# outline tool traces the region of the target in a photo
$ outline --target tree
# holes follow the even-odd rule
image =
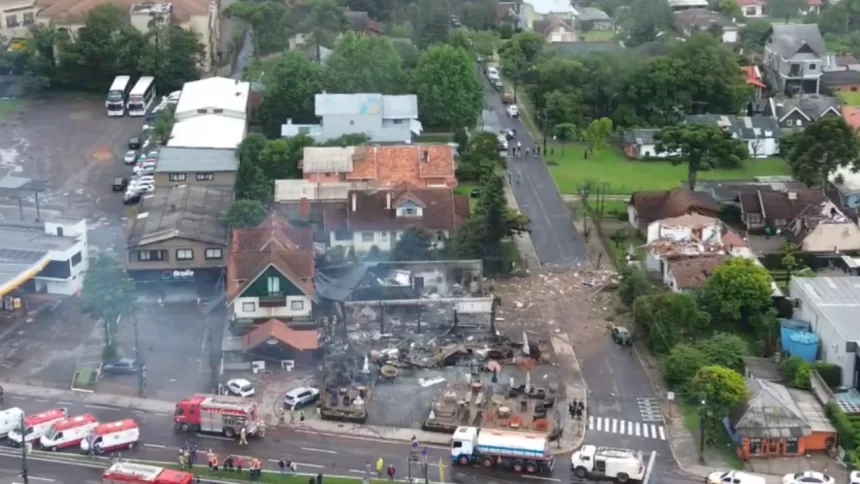
[[[800,265],[797,256],[801,249],[797,245],[790,241],[784,241],[781,246],[780,253],[780,263],[782,267],[786,272],[786,278],[785,280],[786,284],[791,280],[791,276],[794,271],[800,267]]]
[[[666,354],[677,344],[684,341],[690,341],[710,324],[710,316],[698,307],[694,296],[682,293],[668,292],[641,297],[636,301],[634,309],[634,319],[637,333],[655,353]]]
[[[740,33],[741,44],[745,47],[750,48],[761,49],[764,45],[767,34],[773,26],[769,21],[757,19],[759,20],[750,20],[741,28]]]
[[[634,47],[658,40],[661,34],[670,31],[673,19],[672,12],[668,4],[663,2],[654,2],[647,0],[634,0],[630,6],[629,12],[623,23],[624,42],[627,47]]]
[[[613,124],[611,120],[607,118],[600,118],[591,122],[582,134],[582,138],[591,144],[591,149],[600,151],[607,147],[607,137],[613,133]]]
[[[724,430],[721,425],[722,419],[732,410],[747,399],[748,393],[745,379],[742,375],[731,369],[718,366],[704,366],[697,372],[690,385],[690,393],[702,402],[704,407],[702,411],[703,420],[701,424],[709,441],[713,442]]]
[[[753,315],[765,311],[772,303],[772,282],[769,272],[763,267],[748,259],[742,258],[733,258],[716,268],[703,289],[701,299],[703,305],[711,314],[714,319],[727,322],[740,323],[745,326]]]
[[[238,147],[236,155],[239,161],[239,165],[236,177],[235,190],[238,199],[250,199],[265,203],[271,199],[272,193],[272,188],[258,162],[261,153],[269,143],[263,135],[255,133],[246,137]]]
[[[336,44],[327,64],[326,77],[329,91],[340,93],[371,93],[394,94],[404,92],[404,82],[405,78],[402,68],[402,60],[398,51],[394,46],[391,40],[385,37],[375,37],[359,34],[349,31]],[[422,114],[426,108],[422,106]]]
[[[686,66],[682,60],[668,57],[660,57],[639,68],[636,74],[627,79],[623,88],[623,104],[628,105],[635,115],[634,123],[643,125],[664,126],[679,123],[692,104],[685,71]]]
[[[474,126],[483,108],[483,89],[476,75],[473,61],[465,51],[446,45],[438,45],[430,47],[420,55],[418,65],[413,74],[415,91],[421,109],[420,113],[426,125],[455,129]]]
[[[562,123],[554,126],[554,138],[558,139],[562,145],[561,154],[563,157],[566,143],[575,139],[577,131],[576,125],[569,123]]]
[[[728,333],[718,332],[700,344],[699,349],[705,357],[707,364],[712,365],[716,365],[732,369],[736,371],[742,371],[744,365],[743,358],[749,355],[749,345],[744,339],[737,335]]]
[[[506,168],[506,163],[500,153],[499,142],[495,134],[488,132],[481,132],[472,136],[465,148],[461,156],[461,160],[457,170],[457,179],[464,181],[480,181],[486,177],[490,176],[498,170]]]
[[[689,390],[689,384],[700,368],[706,365],[705,357],[699,349],[693,346],[686,344],[678,344],[672,348],[665,361],[663,375],[667,383],[671,388],[687,397],[691,396]]]
[[[645,272],[637,266],[625,265],[619,270],[620,279],[618,292],[623,303],[629,307],[633,307],[637,299],[647,294],[650,286]]]
[[[490,31],[495,27],[497,17],[496,2],[492,0],[477,0],[479,1],[464,4],[460,11],[459,19],[464,26],[474,31]]]
[[[271,0],[257,1],[240,1],[230,4],[225,11],[225,15],[229,18],[244,21],[252,27],[254,32],[253,38],[253,55],[258,58],[269,54],[286,50],[289,44],[289,39],[295,28],[291,13],[285,3]]]
[[[731,19],[735,19],[742,18],[742,11],[739,5],[736,1],[732,0],[720,0],[718,5],[718,9],[720,13],[726,17]]]
[[[399,261],[425,261],[435,259],[434,248],[434,236],[422,228],[412,227],[405,231],[398,240],[391,254],[392,260]]]
[[[83,312],[94,319],[101,320],[104,330],[104,346],[102,354],[102,358],[105,363],[112,363],[118,356],[116,336],[116,324],[119,317],[130,312],[134,309],[136,298],[135,285],[118,261],[108,253],[101,252],[89,260],[89,267],[84,275],[80,300],[80,307]]]
[[[450,19],[446,3],[433,0],[419,0],[412,8],[413,40],[415,44],[419,49],[423,50],[434,44],[440,43],[444,43],[448,40],[450,25]]]
[[[185,82],[200,78],[199,67],[205,59],[205,49],[196,33],[169,25],[163,22],[154,22],[149,31],[143,36],[142,53],[139,63],[140,72],[149,73],[155,77],[156,91],[166,93],[181,89]],[[137,43],[126,45],[125,49],[137,49]],[[132,56],[133,52],[125,55]]]
[[[470,37],[472,41],[474,52],[485,59],[488,59],[495,54],[500,41],[497,33],[496,32],[484,30],[485,31],[476,31],[471,33]]]
[[[791,148],[786,157],[794,177],[808,186],[824,186],[828,180],[829,175],[841,167],[860,167],[858,163],[858,147],[855,135],[852,129],[841,116],[824,116],[805,128],[801,135],[791,138]]]
[[[164,109],[157,114],[152,124],[151,136],[161,145],[166,145],[170,138],[175,121],[174,111],[175,107],[170,105],[168,108]]]
[[[687,124],[665,127],[655,134],[657,153],[678,153],[682,156],[671,157],[672,164],[679,164],[686,160],[688,167],[688,185],[691,190],[695,189],[698,172],[704,169],[719,167],[738,167],[748,155],[748,150],[743,142],[732,137],[731,133],[716,126],[700,124]]]
[[[772,18],[785,19],[785,23],[790,23],[790,18],[802,18],[802,10],[807,10],[809,6],[808,2],[805,0],[774,0],[767,3],[768,15]]]
[[[367,12],[369,17],[385,22],[387,24],[389,20],[399,12],[397,8],[398,3],[394,0],[344,0],[341,2],[349,11],[360,12]]]
[[[261,104],[258,109],[258,115],[265,134],[272,138],[279,138],[281,134],[281,126],[288,118],[297,123],[316,122],[314,96],[324,90],[323,82],[325,71],[323,67],[311,61],[299,51],[291,51],[266,68],[265,87]]]
[[[546,125],[550,127],[565,124],[571,124],[575,127],[581,118],[580,99],[578,95],[574,93],[565,92],[561,90],[555,90],[545,95],[543,105]]]
[[[288,139],[269,140],[264,148],[260,152],[256,164],[262,171],[267,180],[273,181],[282,179],[301,178],[301,171],[298,165],[303,156],[304,148],[314,145],[314,140],[306,135],[301,135]]]
[[[260,225],[267,215],[266,207],[259,200],[245,199],[234,200],[229,209],[227,216],[228,222],[231,228],[235,229],[256,227]]]
[[[335,37],[347,27],[347,21],[345,13],[342,7],[333,0],[311,0],[303,6],[309,10],[299,26],[299,31],[305,34],[313,44],[316,55],[315,59],[321,59],[321,47],[325,45],[330,47],[334,42]]]

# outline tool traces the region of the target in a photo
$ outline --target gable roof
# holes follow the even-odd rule
[[[556,31],[560,27],[561,27],[570,32],[574,32],[574,28],[572,24],[566,20],[556,15],[551,15],[546,16],[540,20],[534,22],[533,29],[542,35],[547,36]]]
[[[792,98],[776,100],[771,100],[775,106],[773,110],[780,123],[794,112],[796,112],[800,114],[809,121],[815,121],[829,113],[835,115],[841,115],[841,102],[837,98],[823,95],[813,94]]]
[[[353,158],[355,151],[355,147],[327,147],[313,146],[304,148],[301,163],[301,168],[303,173],[348,173],[353,171]]]
[[[316,350],[320,348],[319,342],[320,334],[318,330],[297,330],[290,327],[285,323],[277,319],[270,319],[265,323],[255,328],[243,337],[243,348],[245,351],[252,350],[272,339],[277,340],[297,350],[301,351]]]
[[[757,66],[741,66],[745,76],[747,84],[760,88],[765,88],[768,86],[763,82],[761,72]]]
[[[741,435],[748,438],[795,438],[810,435],[812,429],[786,387],[780,384],[760,379],[753,379],[748,381],[749,399],[732,412],[730,419],[736,431]]]
[[[377,34],[383,34],[383,28],[381,24],[369,17],[368,11],[346,11],[345,14],[346,19],[350,26],[350,29],[356,32],[371,32]]]
[[[821,79],[827,86],[838,86],[855,85],[860,84],[860,72],[851,70],[841,70],[837,71],[827,71],[822,73]]]
[[[709,194],[701,192],[694,192],[685,187],[681,187],[669,191],[653,192],[637,192],[632,194],[629,204],[633,205],[637,212],[637,216],[644,221],[652,221],[681,216],[690,213],[716,214],[720,208]]]
[[[613,21],[609,14],[602,10],[598,8],[592,7],[584,7],[579,9],[579,14],[578,19],[581,21],[592,22],[596,21],[609,22]]]
[[[674,276],[676,287],[683,290],[702,288],[712,274],[715,269],[729,258],[721,254],[720,256],[704,256],[685,259],[670,259],[667,261],[669,270],[671,270]]]
[[[763,218],[773,220],[784,220],[789,221],[793,219],[809,206],[817,203],[826,198],[825,192],[820,189],[806,189],[788,192],[771,190],[757,190],[753,192],[746,192],[740,193],[740,204],[741,212],[747,214],[760,214]]]
[[[223,247],[228,244],[228,233],[227,212],[233,199],[233,192],[214,188],[191,185],[181,185],[168,189],[159,189],[150,197],[143,198],[138,214],[132,222],[127,239],[128,248],[138,247],[176,238],[210,244]]]
[[[390,189],[371,192],[356,190],[351,190],[345,207],[325,209],[323,220],[324,230],[328,232],[341,230],[352,231],[384,231],[405,230],[412,227],[421,228],[432,232],[439,231],[447,231],[453,234],[466,220],[471,215],[468,195],[455,195],[452,188],[421,189],[406,185],[401,185]],[[408,193],[408,200],[423,204],[422,216],[409,217],[397,216],[395,202]],[[391,200],[391,209],[387,209],[389,196]]]
[[[684,27],[695,28],[699,30],[705,30],[714,25],[718,25],[727,28],[738,28],[729,21],[729,20],[719,13],[705,8],[692,8],[674,12],[675,24],[682,31]]]
[[[728,131],[738,138],[744,140],[771,138],[779,138],[781,135],[781,130],[777,120],[771,117],[758,115],[754,116],[741,116],[710,114],[703,114],[699,115],[690,115],[685,117],[685,124],[706,124],[719,127]]]
[[[774,24],[766,35],[767,41],[766,45],[784,59],[789,59],[799,52],[804,46],[808,46],[812,52],[820,57],[824,57],[827,51],[825,44],[817,24]]]
[[[271,212],[257,227],[252,228],[234,229],[232,240],[232,250],[239,252],[264,252],[313,250],[313,232],[312,228],[297,227],[291,224],[285,219]]]
[[[428,181],[439,185],[438,179],[444,179],[443,183],[453,188],[457,183],[455,175],[456,165],[454,148],[446,144],[420,144],[418,145],[369,146],[356,147],[352,156],[353,170],[345,176],[348,181],[374,181],[381,187],[395,186],[404,183],[419,187],[427,186]]]
[[[660,131],[658,129],[642,128],[627,130],[623,136],[624,142],[627,144],[634,144],[649,145],[655,143],[655,134]]]
[[[860,62],[855,56],[851,55],[840,55],[835,57],[835,62],[837,66],[844,67],[848,67],[848,66],[860,64]]]

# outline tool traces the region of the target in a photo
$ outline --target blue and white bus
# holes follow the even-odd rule
[[[109,90],[105,104],[107,111],[107,115],[111,117],[120,117],[124,115],[128,96],[132,86],[131,77],[126,75],[120,75],[115,78]]]
[[[156,96],[154,81],[154,77],[144,76],[138,80],[128,97],[128,112],[129,116],[144,116],[152,104]]]

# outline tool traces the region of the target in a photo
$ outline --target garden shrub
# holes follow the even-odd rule
[[[826,384],[832,389],[841,386],[841,368],[837,365],[831,364],[824,362],[817,362],[812,365],[812,369],[816,370],[820,375]]]

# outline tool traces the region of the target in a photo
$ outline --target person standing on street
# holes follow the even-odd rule
[[[246,428],[243,426],[240,431],[239,438],[239,445],[248,445],[246,433],[247,433]]]
[[[389,464],[387,471],[388,478],[389,482],[393,482],[396,472],[396,470],[393,464]]]
[[[235,460],[235,462],[237,473],[241,474],[244,464],[244,458],[241,456],[237,456]]]
[[[279,471],[281,475],[285,475],[286,471],[286,463],[283,458],[278,461],[278,463]]]
[[[380,457],[377,462],[376,465],[377,477],[381,479],[383,471],[384,466],[384,462],[382,458]]]

